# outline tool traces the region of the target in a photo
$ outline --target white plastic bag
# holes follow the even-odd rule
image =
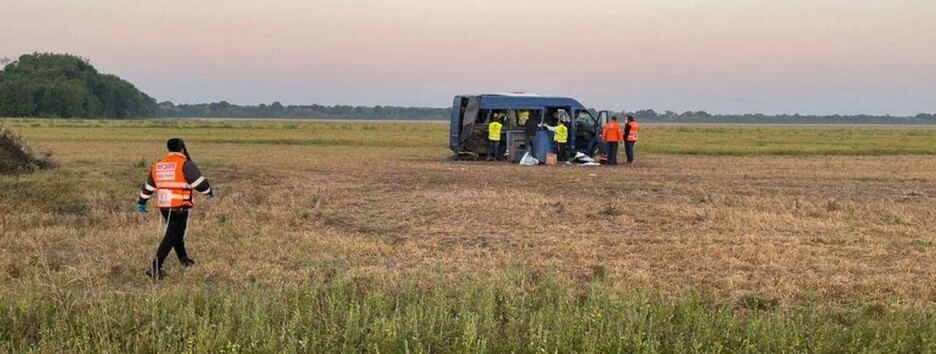
[[[573,160],[578,163],[586,164],[589,163],[595,163],[594,159],[587,155],[580,152],[577,152]]]
[[[531,166],[539,164],[539,162],[536,158],[532,157],[530,153],[526,152],[521,159],[519,163],[520,165],[525,166]]]

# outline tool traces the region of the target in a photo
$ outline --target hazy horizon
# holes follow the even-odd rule
[[[490,0],[460,1],[401,0],[380,2],[364,0],[201,1],[196,4],[178,0],[152,2],[39,0],[31,1],[0,0],[0,55],[14,58],[31,51],[69,53],[86,57],[101,71],[119,75],[162,102],[201,103],[224,100],[236,104],[336,104],[447,107],[455,94],[514,91],[575,97],[591,108],[607,109],[703,110],[714,113],[913,115],[936,110],[936,2],[919,0],[794,0],[778,2],[739,0],[651,0],[514,1],[506,3]]]

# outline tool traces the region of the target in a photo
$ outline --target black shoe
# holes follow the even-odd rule
[[[152,268],[146,270],[145,274],[149,277],[153,278],[157,280],[160,280],[166,277],[166,273],[163,269],[159,269],[154,272]]]
[[[194,259],[188,258],[183,258],[185,259],[181,259],[180,262],[183,268],[189,268],[195,266],[196,263]]]

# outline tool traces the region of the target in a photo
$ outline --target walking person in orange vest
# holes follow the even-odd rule
[[[167,141],[168,154],[154,164],[139,194],[137,209],[140,213],[146,213],[146,202],[155,194],[156,198],[156,206],[160,211],[162,217],[166,223],[165,234],[157,250],[156,256],[146,273],[150,277],[160,279],[165,276],[163,264],[170,251],[174,249],[182,266],[187,268],[195,265],[195,261],[189,257],[185,249],[184,240],[190,210],[194,205],[193,191],[197,191],[213,199],[215,195],[208,181],[201,173],[196,164],[192,161],[182,140],[174,138]]]
[[[606,144],[607,148],[607,164],[612,165],[618,165],[617,158],[619,144],[623,139],[623,132],[619,123],[617,116],[613,116],[610,122],[607,123],[603,129],[602,137]]]
[[[638,139],[639,125],[635,120],[633,115],[629,114],[626,117],[626,123],[624,128],[625,146],[626,160],[626,164],[634,164],[634,148]]]

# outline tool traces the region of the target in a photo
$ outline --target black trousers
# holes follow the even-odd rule
[[[611,165],[617,165],[618,163],[617,158],[619,142],[609,142],[607,143],[608,151],[607,153],[608,157],[607,163]]]
[[[174,249],[177,256],[181,263],[189,259],[185,249],[184,240],[189,213],[189,209],[160,209],[160,213],[166,224],[164,237],[157,250],[156,257],[153,262],[154,269],[161,269],[170,251]]]
[[[566,149],[567,143],[562,143],[556,142],[556,151],[558,159],[559,162],[563,162],[566,161]]]
[[[625,151],[627,160],[625,161],[628,163],[632,163],[634,160],[634,149],[636,142],[634,141],[627,141],[629,142],[625,142]]]

